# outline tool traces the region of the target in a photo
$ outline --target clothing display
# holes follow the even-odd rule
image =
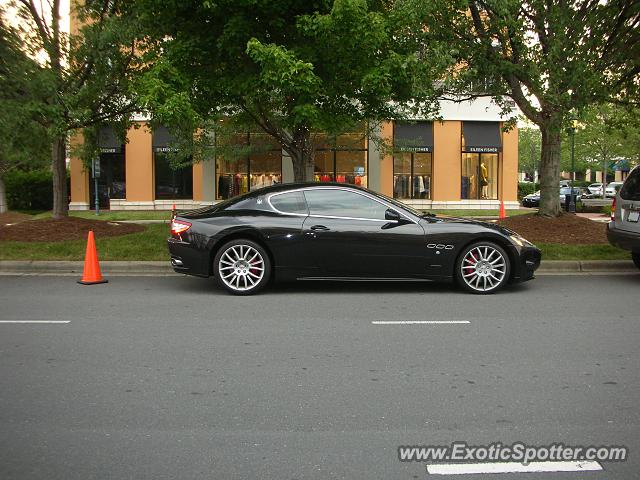
[[[251,174],[251,175],[236,173],[238,174],[227,174],[218,176],[218,194],[219,198],[225,199],[249,192],[249,186],[252,190],[279,183],[281,183],[281,175],[272,173]]]
[[[430,198],[430,187],[431,177],[427,175],[417,175],[412,178],[409,174],[394,175],[394,198],[403,198],[426,199]]]

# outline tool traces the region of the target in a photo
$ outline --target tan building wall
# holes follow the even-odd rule
[[[393,195],[393,156],[388,154],[385,152],[381,152],[380,161],[380,193],[392,197]],[[392,122],[384,122],[381,126],[381,130],[380,134],[385,144],[391,145],[393,137],[393,126]]]
[[[203,201],[203,164],[204,163],[200,162],[193,165],[193,201]]]
[[[433,125],[434,133],[433,171],[432,192],[432,200],[439,201],[451,201],[460,200],[462,131],[462,122],[458,121],[449,121],[441,122],[435,121]]]
[[[518,130],[516,127],[502,134],[503,151],[501,157],[502,157],[500,166],[501,170],[500,178],[501,188],[499,199],[505,201],[517,201],[518,171]]]
[[[145,127],[131,128],[127,134],[128,142],[126,145],[125,162],[126,160],[126,197],[127,201],[153,201],[154,197],[154,173],[152,143],[152,133]]]
[[[71,156],[70,161],[70,171],[71,181],[70,188],[71,204],[76,204],[82,208],[85,205],[89,203],[89,185],[90,173],[83,163],[81,159],[76,156]],[[82,135],[74,135],[70,142],[72,151],[83,143]]]

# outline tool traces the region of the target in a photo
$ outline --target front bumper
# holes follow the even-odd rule
[[[616,229],[613,222],[609,222],[607,230],[607,237],[610,244],[619,248],[637,253],[640,253],[640,235],[634,233]]]
[[[539,268],[541,259],[541,252],[536,246],[531,246],[517,247],[513,246],[516,261],[513,264],[513,270],[511,280],[514,283],[527,281],[534,278],[534,272]]]

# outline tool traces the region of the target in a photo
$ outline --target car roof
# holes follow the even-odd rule
[[[283,183],[252,190],[250,193],[261,195],[304,188],[312,188],[333,187],[348,188],[357,190],[366,191],[364,188],[352,184],[335,182],[295,182],[291,183]]]

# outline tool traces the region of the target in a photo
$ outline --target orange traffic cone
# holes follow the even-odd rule
[[[89,231],[85,258],[83,275],[82,279],[77,282],[84,285],[90,285],[94,284],[107,283],[108,281],[102,277],[99,264],[93,231]]]
[[[507,218],[505,210],[504,203],[501,199],[500,201],[499,218],[502,219]]]

